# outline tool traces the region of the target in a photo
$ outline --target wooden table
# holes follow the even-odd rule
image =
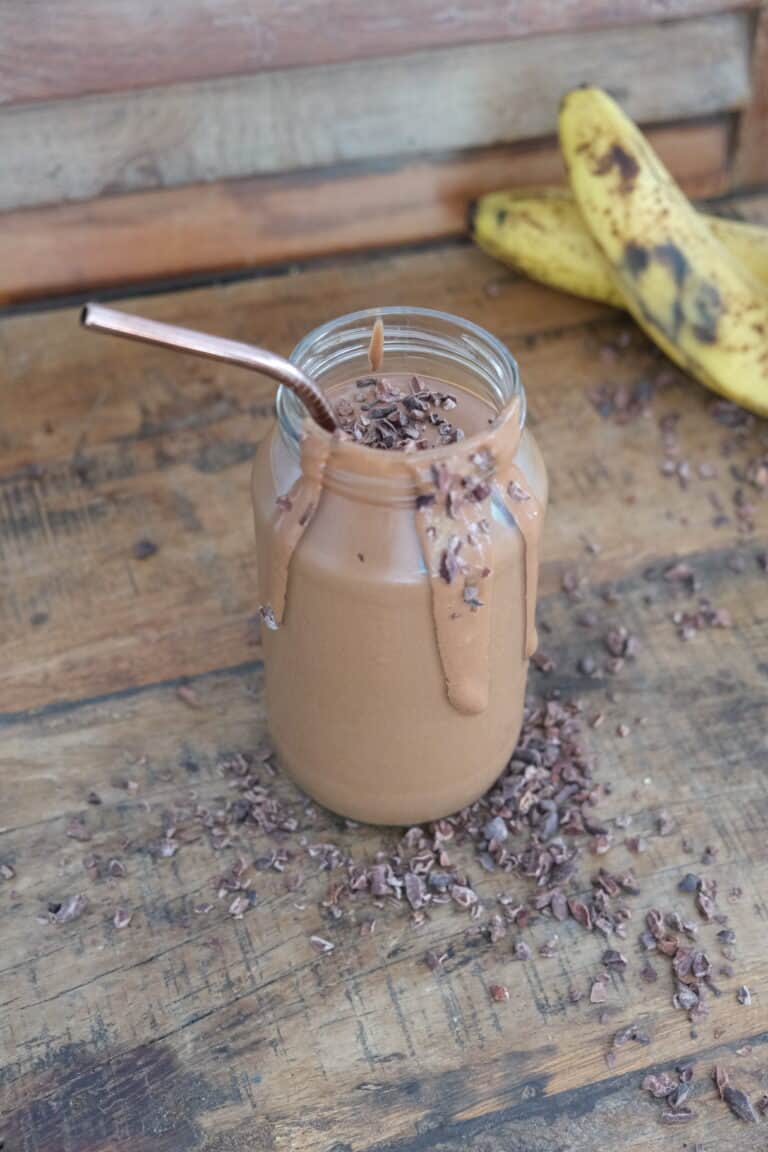
[[[205,836],[165,860],[153,854],[166,809],[192,792],[204,806],[226,794],[220,759],[256,748],[265,728],[248,490],[251,459],[272,418],[271,387],[246,373],[81,333],[73,307],[8,317],[0,323],[0,527],[2,647],[0,666],[0,860],[17,873],[0,883],[0,1098],[5,1152],[141,1152],[474,1150],[763,1147],[763,1128],[738,1121],[718,1098],[709,1077],[717,1060],[755,1101],[768,1086],[768,788],[768,577],[757,558],[768,537],[765,473],[740,476],[766,449],[765,423],[729,428],[712,417],[714,397],[666,367],[623,315],[521,281],[473,249],[453,244],[334,263],[128,302],[136,311],[288,350],[307,329],[335,314],[384,302],[431,305],[479,320],[506,341],[521,361],[534,428],[550,468],[552,494],[541,586],[542,649],[557,667],[531,673],[530,692],[580,699],[597,779],[612,787],[597,809],[604,821],[630,815],[606,857],[583,856],[577,890],[602,863],[616,872],[634,866],[641,885],[624,949],[630,966],[612,976],[603,1005],[588,999],[607,942],[567,920],[555,957],[537,955],[554,924],[543,918],[527,930],[533,959],[514,961],[509,937],[494,946],[471,933],[494,912],[500,891],[530,900],[530,882],[482,870],[468,847],[466,864],[485,905],[480,921],[443,905],[415,928],[403,903],[379,908],[374,935],[360,935],[361,904],[333,923],[321,905],[332,878],[302,851],[286,870],[256,872],[257,905],[235,920],[212,884],[236,859],[238,846],[215,851]],[[638,938],[647,908],[676,909],[700,923],[700,945],[721,965],[716,924],[705,924],[677,884],[689,870],[718,879],[718,905],[737,934],[735,972],[696,1029],[673,1005],[669,962],[656,956],[657,983],[641,984]],[[661,1126],[661,1105],[639,1089],[645,1073],[696,1058],[693,1122],[680,1130]],[[355,828],[318,811],[306,842],[335,842],[362,860],[398,841],[394,831]],[[585,676],[576,665],[586,653],[605,666],[602,636],[613,621],[638,635],[640,652],[615,675]],[[633,420],[597,412],[587,393],[602,384],[636,386],[661,378],[655,395]],[[671,615],[694,608],[700,595],[733,618],[730,628],[705,628],[683,642]],[[685,476],[664,475],[661,418],[674,414]],[[89,908],[71,924],[46,923],[46,907],[80,891]],[[96,878],[81,862],[90,853],[123,860],[126,876]],[[613,1034],[634,1020],[651,1035],[651,1044],[627,1043],[606,1060]],[[659,575],[680,558],[702,584],[698,596]],[[272,838],[244,832],[240,849],[249,859],[272,851]],[[728,206],[768,222],[768,197]],[[66,835],[81,814],[93,838],[84,844]],[[450,956],[437,973],[423,963],[429,947]],[[278,776],[276,792],[302,812],[295,789]],[[319,955],[309,940],[315,933],[334,942],[334,951]],[[579,601],[561,590],[575,575],[585,580]],[[133,913],[128,928],[112,925],[118,906]],[[301,866],[307,881],[299,894],[287,882]],[[509,987],[509,1002],[491,1000],[493,983]],[[661,808],[674,824],[669,835],[657,834]],[[133,551],[142,539],[158,547],[142,560]],[[576,621],[589,608],[600,615],[591,629]],[[736,1002],[740,983],[751,988],[751,1007]],[[700,864],[706,845],[718,852],[716,863]]]

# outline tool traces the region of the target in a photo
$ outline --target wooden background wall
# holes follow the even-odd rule
[[[652,134],[657,146],[690,192],[701,196],[768,182],[768,6],[753,0],[305,0],[0,0],[0,304],[43,295],[241,269],[354,249],[416,242],[463,232],[467,199],[495,187],[560,179],[561,171],[553,135],[559,98],[568,87],[587,80],[605,85]]]

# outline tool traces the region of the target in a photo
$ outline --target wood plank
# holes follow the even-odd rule
[[[0,1080],[6,1146],[32,1152],[81,1147],[97,1152],[317,1152],[317,1148],[381,1152],[549,1150],[659,1152],[670,1147],[659,1104],[639,1090],[644,1075],[692,1059],[697,1067],[687,1140],[752,1152],[759,1129],[738,1122],[718,1099],[710,1078],[715,1061],[727,1064],[732,1081],[756,1100],[765,1089],[768,1013],[764,926],[768,857],[768,798],[758,764],[767,724],[765,679],[758,669],[768,634],[768,600],[758,568],[735,576],[727,547],[692,559],[715,603],[734,612],[735,630],[699,637],[694,648],[676,641],[665,601],[648,610],[642,564],[627,561],[619,588],[620,613],[643,647],[620,679],[585,681],[574,676],[575,660],[588,644],[575,616],[585,605],[605,612],[602,586],[593,582],[581,607],[557,592],[541,605],[558,669],[534,688],[582,694],[588,713],[605,708],[607,723],[587,735],[599,779],[612,786],[595,813],[615,830],[616,842],[605,857],[584,856],[570,890],[581,894],[599,863],[617,873],[633,866],[640,881],[626,942],[544,919],[522,933],[534,952],[527,964],[513,960],[510,936],[493,946],[469,932],[488,923],[500,892],[526,903],[537,893],[532,880],[482,871],[470,845],[450,845],[450,857],[467,868],[484,906],[478,921],[448,906],[436,906],[417,930],[402,903],[348,899],[339,920],[331,920],[321,903],[344,869],[325,872],[305,844],[334,844],[361,864],[396,846],[394,830],[350,827],[307,804],[285,778],[276,778],[274,792],[300,822],[299,832],[275,837],[242,826],[231,846],[215,852],[207,837],[181,845],[173,860],[152,858],[164,815],[190,797],[211,811],[228,791],[217,765],[223,756],[256,747],[264,725],[259,668],[202,678],[193,685],[200,707],[191,711],[169,686],[4,725],[0,730],[6,800],[14,825],[0,831],[0,854],[18,873],[0,904],[3,962],[0,974]],[[714,878],[737,941],[736,974],[716,978],[722,994],[696,1029],[673,1006],[669,961],[654,953],[655,984],[637,980],[644,955],[635,942],[650,906],[676,910],[699,926],[698,945],[721,964],[718,923],[704,924],[677,883],[690,870]],[[216,897],[216,881],[238,858],[268,858],[277,846],[291,851],[285,872],[255,871],[256,905],[235,921]],[[74,892],[84,892],[91,906],[80,920],[66,927],[38,924],[36,914]],[[611,980],[605,1005],[587,999],[606,946],[621,948],[630,966]],[[89,853],[124,861],[125,878],[92,880],[80,861]],[[605,1063],[613,1035],[636,1020],[652,1040],[616,1049],[613,1069]],[[631,855],[615,818],[628,815],[649,849]],[[87,845],[65,838],[66,823],[81,814],[93,833]],[[594,452],[621,449],[622,444],[580,437],[583,467]],[[617,740],[616,722],[641,710],[648,723]],[[433,975],[422,960],[429,947],[449,954],[443,969]],[[309,941],[314,933],[334,942],[334,952],[319,957]],[[132,912],[130,927],[117,932],[111,924],[117,906]],[[538,947],[556,931],[559,955],[539,958]],[[734,994],[742,981],[753,991],[751,1007],[738,1007]],[[494,982],[508,987],[510,1001],[494,1004],[488,992]],[[675,824],[671,836],[656,833],[662,807]],[[714,867],[698,863],[705,844],[720,852]],[[374,913],[377,931],[362,936],[359,924]],[[104,802],[96,809],[83,801],[94,787]],[[307,876],[299,894],[289,888],[300,870]],[[569,475],[552,461],[559,488]]]
[[[735,180],[742,186],[765,184],[768,180],[768,4],[763,3],[757,16],[752,61],[752,99],[740,119],[736,154],[734,166]]]
[[[168,277],[236,270],[368,248],[415,243],[464,234],[468,201],[503,186],[560,182],[564,173],[558,146],[552,142],[474,150],[463,155],[404,162],[384,171],[336,170],[290,177],[262,177],[107,197],[91,201],[0,214],[0,303]],[[728,118],[650,129],[651,141],[690,195],[711,196],[725,191],[731,128]]]
[[[83,333],[70,309],[45,316],[17,316],[0,322],[4,387],[0,393],[3,469],[0,496],[1,611],[7,658],[0,666],[0,711],[11,713],[251,662],[260,653],[253,623],[255,562],[249,524],[249,469],[255,446],[270,424],[270,385],[245,373]],[[149,315],[288,350],[306,330],[336,314],[384,302],[427,304],[482,322],[508,343],[521,362],[533,421],[546,456],[559,462],[551,484],[559,512],[549,519],[543,582],[551,592],[585,532],[602,547],[594,569],[603,580],[673,552],[679,547],[681,517],[690,519],[691,549],[716,547],[735,530],[734,508],[727,504],[725,526],[715,519],[708,484],[699,481],[686,493],[667,480],[668,515],[660,521],[655,505],[641,501],[626,518],[633,494],[655,484],[661,459],[657,427],[648,419],[619,429],[600,421],[584,394],[598,379],[634,385],[660,370],[645,341],[635,336],[631,352],[611,365],[600,360],[602,345],[628,329],[627,320],[588,302],[567,298],[515,277],[477,251],[458,248],[341,263],[334,266],[129,303]],[[711,396],[676,373],[658,401],[663,412],[686,406],[686,458],[706,461],[718,432],[709,415]],[[159,545],[158,554],[145,562],[132,558],[132,544],[145,535]],[[758,428],[743,446],[745,458],[758,452]],[[595,485],[600,500],[582,502]],[[759,202],[749,201],[755,219]]]
[[[52,100],[94,93],[165,85],[280,68],[326,64],[474,42],[485,42],[555,32],[685,18],[750,6],[750,0],[549,0],[504,0],[500,3],[472,0],[389,0],[385,16],[374,6],[350,0],[304,0],[287,5],[281,0],[188,0],[183,4],[158,5],[155,0],[38,0],[34,5],[6,2],[0,5],[0,103]]]
[[[746,14],[733,13],[683,22],[637,28],[630,36],[622,29],[462,47],[320,68],[296,69],[162,89],[0,110],[0,209],[211,180],[312,168],[340,163],[460,149],[551,135],[561,94],[572,86],[592,79],[617,92],[630,114],[644,122],[700,116],[740,107],[749,96],[749,29]]]

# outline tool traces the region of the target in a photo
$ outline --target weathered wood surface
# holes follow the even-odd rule
[[[550,135],[554,131],[558,104],[565,90],[589,80],[616,92],[629,113],[643,123],[714,114],[743,106],[749,98],[750,23],[747,13],[729,13],[681,22],[463,46],[324,67],[295,69],[47,104],[20,106],[0,111],[0,209],[211,180],[306,169],[325,165],[483,146]]]
[[[360,166],[275,177],[257,177],[106,197],[91,201],[20,210],[0,214],[0,304],[63,292],[82,292],[105,286],[235,270],[364,249],[422,242],[465,233],[468,201],[500,187],[563,182],[565,176],[559,148],[554,141],[471,150],[462,155],[438,156],[393,164],[382,171],[360,170]],[[729,115],[715,119],[649,129],[648,138],[691,196],[713,196],[727,189],[732,124]]]
[[[380,909],[374,936],[359,935],[359,910],[332,924],[320,905],[331,877],[303,859],[307,888],[297,897],[278,873],[257,873],[258,904],[239,922],[227,916],[212,884],[237,855],[234,848],[215,853],[206,839],[183,845],[174,859],[153,861],[146,845],[159,834],[163,809],[191,790],[207,805],[227,791],[215,763],[226,754],[255,747],[264,728],[248,499],[249,460],[269,421],[270,390],[247,374],[81,334],[71,310],[8,318],[0,323],[0,517],[2,644],[0,667],[0,861],[15,865],[17,878],[0,883],[0,1104],[7,1152],[372,1152],[639,1149],[762,1147],[764,1127],[739,1123],[717,1099],[708,1077],[717,1059],[755,1100],[768,1086],[768,970],[766,966],[768,578],[754,559],[768,536],[767,497],[732,475],[766,447],[766,427],[757,421],[740,434],[712,420],[712,397],[672,371],[643,417],[622,426],[597,415],[585,392],[603,382],[637,383],[659,374],[660,362],[623,316],[525,284],[474,250],[447,247],[432,252],[346,262],[320,269],[134,302],[135,309],[283,348],[330,313],[395,300],[453,310],[484,323],[510,344],[522,363],[533,425],[550,467],[552,490],[542,583],[543,650],[558,662],[555,672],[531,676],[535,694],[557,688],[606,720],[588,733],[599,779],[614,786],[598,809],[605,820],[629,812],[649,851],[633,857],[619,840],[606,857],[583,861],[582,881],[602,862],[616,872],[633,864],[642,883],[625,945],[631,967],[611,983],[606,1006],[569,1002],[570,989],[586,992],[606,944],[566,922],[557,958],[514,962],[508,939],[493,947],[466,939],[470,919],[441,907],[417,930],[401,906]],[[714,876],[737,939],[737,972],[696,1031],[672,1005],[669,967],[657,957],[658,983],[639,988],[636,938],[647,906],[693,910],[675,884],[689,869]],[[734,627],[679,641],[669,613],[690,602],[645,572],[685,556],[715,605],[732,613]],[[668,1066],[696,1055],[695,1123],[672,1134],[639,1086],[645,1071]],[[638,658],[606,681],[579,676],[575,663],[617,618],[640,637]],[[361,860],[397,840],[393,832],[352,828],[316,811],[306,837],[341,844]],[[691,464],[688,488],[661,474],[660,416],[679,412],[680,456]],[[48,903],[76,891],[87,892],[92,907],[72,926],[40,925],[34,918]],[[491,914],[499,891],[531,897],[522,880],[484,873],[469,854],[466,862]],[[89,850],[125,859],[126,878],[91,882],[80,861]],[[612,1070],[604,1059],[614,1030],[639,1019],[654,1040],[620,1049]],[[740,486],[754,505],[755,532],[738,533],[731,496]],[[589,577],[583,603],[573,603],[558,590],[565,567]],[[88,845],[65,838],[67,820],[83,811],[94,834]],[[443,972],[431,974],[422,961],[427,947],[452,950]],[[250,833],[240,847],[249,858],[270,852],[273,841]],[[140,536],[156,541],[157,555],[135,561],[131,547]],[[676,823],[672,835],[655,835],[655,815],[664,806]],[[597,607],[601,623],[590,632],[575,623],[583,607]],[[333,939],[335,951],[319,957],[308,941],[313,932]],[[716,928],[701,923],[700,941],[717,961]],[[302,804],[289,782],[278,777],[276,789],[301,814]],[[190,708],[176,693],[181,679],[192,684],[200,708]],[[128,929],[111,927],[117,904],[134,911]],[[490,984],[507,984],[510,1002],[491,1002]],[[526,934],[534,946],[553,930],[541,922]],[[698,863],[705,844],[720,850],[715,866]],[[696,465],[712,461],[720,478],[701,480]],[[751,1007],[736,1004],[739,983],[752,988]],[[752,218],[768,218],[768,203],[751,200]],[[728,460],[719,456],[722,441],[740,439]],[[193,904],[211,899],[214,911],[194,916]],[[93,787],[103,795],[98,809],[84,803]],[[619,603],[605,604],[606,581]]]
[[[765,184],[768,179],[768,4],[764,0],[757,15],[752,57],[752,99],[740,118],[737,152],[735,162],[735,179],[743,186]]]
[[[747,0],[576,0],[452,0],[389,0],[385,15],[375,6],[352,0],[304,0],[287,4],[282,0],[179,0],[161,5],[154,0],[37,0],[32,5],[5,0],[0,5],[0,103],[16,103],[171,84],[277,68],[325,64],[471,42],[483,42],[557,31],[680,19],[753,5]]]

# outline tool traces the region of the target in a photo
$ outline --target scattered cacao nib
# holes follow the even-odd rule
[[[132,918],[132,913],[122,908],[117,908],[113,917],[113,924],[116,929],[124,929],[130,925]]]
[[[729,1084],[729,1079],[727,1070],[723,1064],[716,1064],[713,1069],[713,1078],[720,1098],[724,1100],[724,1090]]]
[[[9,862],[0,862],[0,879],[7,880],[13,880],[16,876],[16,870]]]
[[[467,909],[477,904],[478,900],[477,894],[469,886],[454,883],[450,889],[450,895],[453,901],[461,908]]]
[[[544,674],[550,674],[556,667],[555,663],[551,658],[541,651],[537,651],[531,658],[531,662],[538,670]]]
[[[509,991],[507,985],[493,984],[489,986],[489,993],[492,1000],[498,1002],[508,1001],[510,997]]]
[[[657,1074],[647,1074],[643,1080],[641,1087],[653,1097],[659,1099],[665,1099],[675,1090],[677,1083],[668,1073],[664,1072]]]
[[[716,863],[718,858],[719,852],[718,848],[713,846],[708,845],[705,848],[701,861],[702,865],[708,866]]]
[[[687,563],[679,562],[670,566],[664,571],[663,576],[664,580],[669,583],[680,583],[684,582],[693,584],[695,577],[693,571]]]
[[[741,985],[736,994],[736,998],[738,1003],[743,1006],[750,1006],[752,1002],[752,998],[750,990],[747,985]]]
[[[279,626],[273,609],[271,605],[265,604],[267,605],[260,605],[258,610],[261,618],[268,629],[272,631],[277,631]]]
[[[680,1081],[667,1098],[667,1102],[669,1107],[676,1110],[684,1106],[692,1091],[692,1084],[690,1080],[684,1080],[681,1076]]]
[[[432,949],[428,949],[424,955],[424,962],[431,971],[439,970],[443,965],[448,956],[446,952],[440,953]]]
[[[511,481],[507,487],[507,492],[510,498],[518,502],[524,502],[530,500],[530,494],[516,481]]]
[[[658,974],[648,960],[646,960],[640,970],[639,974],[641,979],[646,983],[655,983],[658,979]]]
[[[420,908],[424,905],[426,893],[424,882],[421,876],[417,875],[412,872],[407,872],[404,878],[404,885],[406,897],[411,907],[415,910]]]
[[[71,922],[80,918],[88,908],[88,899],[82,894],[78,893],[66,898],[63,902],[54,904],[49,906],[49,918],[52,923],[63,924]]]
[[[484,602],[479,597],[479,593],[476,585],[471,583],[466,583],[463,592],[463,601],[474,611],[484,606]],[[549,661],[548,672],[554,667],[553,663]],[[541,658],[546,660],[546,656]]]
[[[722,1098],[734,1115],[743,1122],[754,1123],[759,1122],[759,1116],[747,1095],[741,1090],[726,1084],[721,1093]]]
[[[228,910],[231,916],[236,919],[242,919],[245,913],[251,906],[249,896],[241,893],[235,896],[229,905]]]
[[[700,884],[700,878],[696,875],[692,873],[687,873],[679,883],[677,888],[681,891],[692,893],[698,891]]]
[[[607,991],[610,981],[607,972],[601,972],[593,981],[591,986],[589,998],[591,1003],[595,1004],[604,1003],[607,998]]]
[[[622,953],[615,949],[607,949],[602,956],[602,962],[605,967],[622,970],[627,967],[627,959]]]
[[[696,907],[706,921],[710,921],[714,918],[715,912],[715,907],[714,902],[710,895],[700,889],[697,893],[695,899]]]
[[[618,625],[610,628],[604,638],[605,647],[614,658],[634,658],[639,650],[639,642],[637,637],[629,633],[624,625]]]
[[[507,824],[501,816],[496,816],[486,822],[484,826],[483,832],[487,840],[491,841],[495,841],[499,844],[506,842],[509,836],[509,830]]]
[[[658,835],[663,836],[668,836],[674,831],[676,826],[674,821],[666,810],[661,810],[656,817],[656,823]]]
[[[639,419],[650,406],[655,392],[654,380],[643,379],[631,386],[622,382],[615,384],[604,383],[588,391],[587,395],[594,408],[602,418],[618,425],[631,423]]]
[[[102,799],[100,795],[95,791],[90,791],[87,796],[87,803],[92,805],[97,806],[102,804]]]
[[[661,1123],[668,1125],[676,1125],[685,1124],[695,1119],[697,1114],[692,1111],[689,1107],[682,1107],[678,1109],[662,1111],[660,1117]]]
[[[331,953],[335,947],[334,943],[318,935],[314,935],[310,937],[310,943],[316,952],[323,954]]]
[[[636,1023],[631,1024],[615,1033],[612,1042],[614,1047],[620,1047],[629,1042],[634,1042],[643,1045],[648,1045],[652,1042],[650,1035]]]
[[[72,839],[83,842],[89,842],[93,835],[82,817],[74,817],[68,821],[65,831],[66,836]]]
[[[158,550],[158,546],[155,542],[148,538],[141,538],[134,543],[132,548],[132,552],[134,559],[141,561],[148,559],[157,554]]]
[[[539,954],[545,958],[551,958],[557,954],[559,940],[557,935],[553,935],[543,942],[539,949]]]
[[[439,566],[439,575],[446,583],[450,584],[456,577],[460,571],[460,563],[454,551],[446,548],[442,551]]]
[[[513,950],[514,958],[520,961],[526,961],[530,959],[532,955],[529,945],[524,940],[517,940],[514,945]]]

